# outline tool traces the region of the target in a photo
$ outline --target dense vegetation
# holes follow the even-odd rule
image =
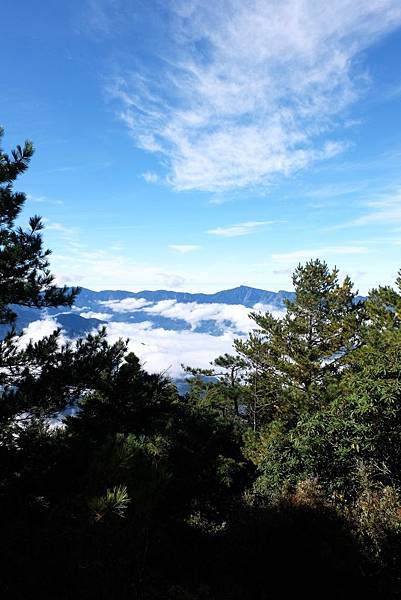
[[[57,289],[49,272],[48,253],[42,246],[40,218],[32,217],[27,231],[15,225],[26,196],[13,191],[13,181],[27,168],[33,149],[29,141],[10,155],[0,152],[0,322],[10,324],[10,332],[0,344],[0,527],[1,598],[113,598],[191,600],[254,600],[290,598],[303,594],[310,598],[401,598],[401,442],[401,277],[394,288],[382,287],[371,291],[367,300],[359,302],[349,277],[340,283],[338,271],[317,260],[298,267],[292,277],[296,294],[282,318],[253,313],[255,327],[246,340],[236,342],[233,354],[217,358],[207,371],[187,367],[190,389],[184,397],[164,375],[146,374],[123,340],[110,346],[104,331],[62,346],[57,333],[24,347],[12,326],[15,316],[12,305],[44,306],[71,305],[78,290]],[[68,407],[80,408],[73,416],[62,416]]]

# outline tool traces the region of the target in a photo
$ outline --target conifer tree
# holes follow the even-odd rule
[[[26,171],[34,151],[32,142],[26,141],[23,147],[18,146],[11,152],[11,156],[0,149],[0,324],[9,324],[14,322],[16,316],[10,305],[19,305],[40,307],[66,305],[71,305],[77,292],[77,287],[69,291],[66,287],[60,288],[53,284],[54,278],[50,272],[48,258],[50,251],[44,249],[41,234],[43,227],[40,217],[36,216],[31,217],[29,221],[29,228],[25,230],[15,224],[26,200],[26,194],[13,191],[13,184],[17,177]],[[4,130],[0,127],[0,143]]]
[[[360,344],[360,326],[363,319],[363,305],[357,302],[352,282],[348,276],[339,284],[337,267],[330,271],[326,263],[319,260],[311,260],[303,266],[299,265],[293,274],[293,283],[295,290],[295,299],[285,301],[286,311],[285,315],[279,319],[268,312],[264,314],[254,313],[250,315],[257,327],[246,341],[237,340],[235,346],[238,353],[248,361],[250,375],[257,373],[256,379],[263,399],[270,398],[270,416],[286,409],[288,405],[300,403],[304,408],[311,409],[320,403],[329,390],[330,384],[335,383],[347,362],[348,354]]]
[[[394,289],[388,286],[373,289],[364,303],[367,318],[361,329],[363,342],[349,358],[349,366],[339,384],[340,393],[333,401],[312,414],[301,414],[291,431],[280,429],[273,432],[274,424],[260,435],[259,447],[253,452],[261,474],[256,484],[257,489],[265,495],[276,493],[278,489],[288,482],[295,484],[306,479],[317,479],[332,499],[353,503],[361,492],[366,493],[366,481],[361,487],[360,472],[368,473],[375,491],[371,493],[371,500],[377,502],[377,507],[384,514],[384,507],[379,507],[380,493],[389,493],[398,495],[401,483],[401,408],[401,271]],[[367,517],[369,506],[364,506]]]
[[[78,288],[57,287],[54,283],[54,278],[49,269],[49,260],[50,250],[44,249],[41,232],[44,227],[39,216],[30,217],[28,230],[16,224],[26,200],[26,194],[13,190],[13,185],[18,176],[26,171],[34,151],[31,141],[26,141],[23,147],[18,145],[9,155],[0,148],[0,324],[10,326],[9,332],[0,343],[0,381],[1,391],[0,420],[4,422],[22,410],[32,410],[32,403],[15,399],[22,394],[25,383],[30,379],[31,383],[41,373],[43,366],[51,364],[57,354],[57,332],[34,345],[30,344],[26,350],[22,351],[18,344],[18,336],[16,336],[14,326],[16,315],[14,308],[19,305],[39,308],[64,305],[71,305],[78,292]],[[0,142],[4,132],[0,127]],[[42,389],[42,399],[46,395]]]
[[[241,412],[240,408],[243,403],[240,396],[244,393],[245,389],[242,383],[247,363],[237,355],[230,355],[227,352],[210,363],[211,367],[206,369],[189,367],[182,364],[184,371],[190,375],[187,380],[189,387],[189,398],[197,404],[201,406],[218,408],[225,417],[231,415],[239,418]]]

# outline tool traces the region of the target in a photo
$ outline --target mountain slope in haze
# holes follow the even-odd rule
[[[60,309],[52,308],[41,310],[33,308],[13,306],[17,315],[16,328],[19,333],[32,323],[52,318],[55,327],[60,327],[69,339],[81,336],[104,325],[120,324],[121,335],[125,335],[123,324],[131,325],[136,324],[143,329],[156,328],[168,331],[189,331],[221,337],[227,331],[240,335],[248,333],[253,326],[248,317],[250,309],[281,313],[285,309],[284,300],[293,298],[293,292],[283,291],[274,292],[245,286],[239,287],[210,294],[181,292],[166,290],[132,292],[120,290],[93,291],[83,287],[76,299],[73,307]],[[10,327],[3,325],[0,329],[0,336],[3,337]]]
[[[77,306],[92,305],[94,302],[116,300],[121,300],[127,298],[131,298],[144,299],[150,302],[157,302],[165,300],[175,300],[181,303],[186,303],[195,302],[199,304],[210,303],[239,304],[251,308],[258,303],[269,305],[279,308],[282,308],[284,299],[291,299],[294,293],[285,291],[273,292],[246,286],[241,286],[231,289],[225,290],[212,294],[180,292],[165,290],[130,292],[117,290],[107,290],[96,292],[83,287],[75,303]]]
[[[28,327],[30,323],[47,318],[53,318],[69,337],[77,337],[110,322],[149,323],[154,327],[178,331],[189,329],[198,332],[214,335],[221,335],[230,324],[230,310],[227,311],[226,319],[216,319],[213,310],[208,314],[201,315],[196,324],[193,320],[187,321],[184,314],[182,317],[169,315],[167,310],[163,315],[163,309],[170,309],[175,306],[188,305],[195,309],[199,305],[236,305],[250,309],[259,304],[274,309],[282,310],[284,299],[290,299],[294,294],[285,291],[273,292],[240,285],[239,287],[210,294],[180,292],[164,290],[132,292],[120,290],[93,291],[83,287],[70,310],[64,307],[60,310],[56,308],[41,310],[34,308],[14,306],[17,316],[16,328],[18,332]],[[0,329],[2,337],[9,328],[3,325]],[[130,306],[128,300],[138,300],[137,306]],[[245,333],[237,328],[237,333]]]
[[[133,292],[118,290],[104,290],[98,292],[83,288],[71,308],[62,307],[42,310],[24,307],[13,307],[18,316],[16,324],[17,331],[23,333],[22,345],[30,340],[36,341],[51,333],[58,327],[62,330],[62,339],[76,339],[96,330],[106,325],[108,338],[112,342],[120,338],[129,339],[129,349],[135,353],[149,372],[165,372],[178,381],[183,377],[182,364],[207,368],[215,357],[232,351],[234,340],[246,336],[256,325],[249,315],[251,311],[269,311],[276,315],[282,315],[285,310],[284,300],[293,298],[293,293],[284,291],[274,292],[244,286],[211,294],[197,294],[164,290]],[[0,337],[4,337],[10,327],[2,325],[0,329]]]

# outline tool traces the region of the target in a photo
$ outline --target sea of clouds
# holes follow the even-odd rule
[[[99,301],[99,311],[81,309],[80,316],[86,318],[98,318],[107,321],[107,335],[111,344],[120,338],[129,339],[128,346],[140,359],[145,369],[150,372],[165,372],[173,378],[179,378],[183,375],[182,364],[204,368],[208,367],[211,361],[219,355],[233,352],[233,343],[236,338],[244,338],[256,326],[250,315],[251,309],[241,305],[210,303],[201,304],[196,302],[182,303],[172,300],[164,300],[157,302],[150,302],[141,298],[127,298],[117,301]],[[59,326],[56,316],[33,321],[24,329],[20,344],[25,345],[31,340],[36,341],[51,333]],[[185,321],[187,329],[169,329],[158,326],[156,317],[161,317]],[[262,304],[256,304],[251,311],[264,312],[268,310],[278,317],[284,312]],[[138,322],[129,322],[129,316],[138,311],[148,314],[149,319]],[[218,326],[219,335],[209,333],[207,328],[209,323]],[[126,320],[113,321],[113,317],[117,315],[121,318],[121,314],[126,314]],[[68,335],[63,331],[60,337],[61,343],[67,341]],[[196,331],[203,323],[204,330]]]

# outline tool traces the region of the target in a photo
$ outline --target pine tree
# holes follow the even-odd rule
[[[338,268],[330,271],[326,263],[319,260],[314,260],[298,266],[293,275],[295,299],[285,301],[286,313],[280,319],[269,313],[251,313],[251,317],[257,326],[246,341],[237,340],[235,346],[238,353],[248,362],[250,378],[257,389],[258,395],[264,402],[271,419],[276,414],[287,410],[289,406],[301,404],[306,409],[315,409],[330,390],[330,385],[337,381],[347,362],[349,353],[356,349],[360,342],[360,329],[363,318],[363,304],[357,302],[352,282],[347,276],[340,285],[338,278]]]
[[[187,381],[189,385],[189,399],[193,401],[200,406],[211,407],[220,410],[223,416],[232,416],[239,417],[241,414],[242,395],[245,389],[242,383],[246,367],[246,362],[238,356],[232,355],[225,353],[210,363],[212,367],[204,369],[191,367],[182,365],[185,372],[189,374]]]
[[[49,260],[50,250],[44,250],[41,233],[43,225],[39,216],[32,216],[29,221],[29,228],[25,230],[16,224],[26,200],[26,194],[13,191],[13,185],[18,176],[26,171],[34,151],[32,143],[27,140],[22,148],[19,144],[9,155],[0,149],[0,324],[10,326],[10,330],[0,343],[0,395],[1,399],[0,418],[3,423],[23,410],[32,410],[32,402],[22,401],[21,396],[23,388],[28,380],[32,381],[42,373],[43,366],[52,364],[58,348],[57,331],[51,336],[34,345],[30,344],[26,350],[21,350],[14,327],[16,316],[14,306],[26,306],[39,308],[64,305],[71,305],[78,292],[78,288],[57,287],[54,283],[54,278],[49,269]],[[0,128],[0,141],[4,130]],[[46,394],[42,388],[42,401]]]
[[[19,305],[41,307],[65,305],[71,305],[78,289],[67,290],[67,287],[59,288],[53,284],[54,278],[50,272],[48,259],[50,251],[44,250],[41,234],[43,227],[41,219],[35,215],[29,219],[29,228],[25,230],[15,225],[16,220],[20,214],[26,199],[26,194],[13,191],[13,183],[17,177],[26,171],[34,151],[31,141],[26,141],[23,147],[18,145],[9,155],[0,149],[0,324],[12,324],[16,317],[11,305]],[[0,142],[3,135],[3,129],[0,127]]]
[[[299,414],[296,422],[290,432],[273,424],[259,436],[259,455],[255,454],[261,475],[257,483],[258,490],[267,495],[274,493],[287,482],[294,484],[305,479],[317,478],[331,498],[336,498],[341,501],[354,502],[361,492],[366,493],[366,482],[361,486],[361,472],[368,473],[377,498],[388,485],[398,493],[401,483],[401,408],[401,271],[396,283],[398,288],[382,287],[372,290],[364,303],[366,319],[361,329],[362,344],[348,358],[348,366],[339,385],[339,394],[334,400],[315,412]]]

